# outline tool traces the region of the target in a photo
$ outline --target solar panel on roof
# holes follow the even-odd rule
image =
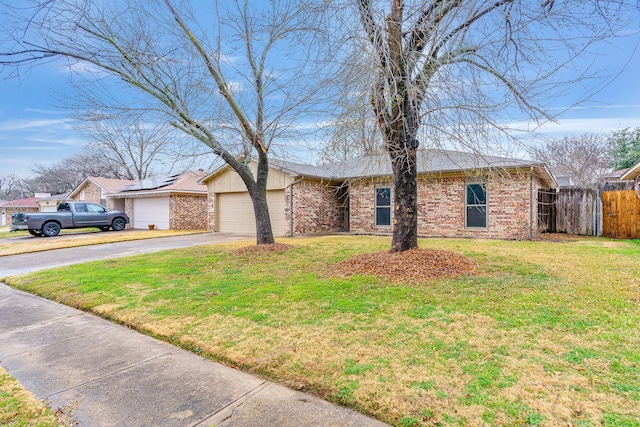
[[[144,179],[137,182],[124,187],[121,191],[134,191],[151,190],[161,188],[169,185],[175,182],[179,175],[169,175],[165,176],[156,176]]]

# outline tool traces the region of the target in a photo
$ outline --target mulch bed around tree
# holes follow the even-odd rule
[[[393,282],[415,283],[444,278],[450,278],[465,275],[474,274],[478,266],[477,262],[452,251],[419,249],[418,248],[398,253],[392,253],[388,251],[384,251],[357,256],[344,260],[335,266],[338,272],[345,275],[365,274],[383,277]]]
[[[477,262],[455,252],[443,250],[430,250],[417,248],[398,253],[392,253],[388,250],[351,257],[331,267],[334,273],[347,276],[354,275],[372,275],[385,278],[395,283],[407,283],[411,284],[445,278],[452,278],[457,276],[474,274],[478,266]],[[288,251],[296,246],[279,243],[248,246],[235,250],[233,254],[239,256],[257,256],[265,254]]]

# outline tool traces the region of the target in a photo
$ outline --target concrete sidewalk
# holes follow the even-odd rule
[[[84,312],[0,284],[0,364],[38,398],[47,400],[53,409],[59,409],[71,415],[80,426],[357,426],[381,426],[385,424],[358,413],[219,364]]]

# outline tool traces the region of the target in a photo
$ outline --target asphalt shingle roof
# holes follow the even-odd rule
[[[468,170],[492,169],[534,166],[542,166],[542,164],[529,162],[517,159],[454,151],[427,149],[418,151],[417,158],[418,173],[438,173]],[[343,162],[316,166],[307,165],[274,159],[270,160],[270,165],[274,167],[294,174],[327,179],[345,179],[361,177],[386,176],[392,176],[391,162],[388,155],[382,154],[351,159]]]

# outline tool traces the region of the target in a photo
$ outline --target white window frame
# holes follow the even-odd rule
[[[488,193],[488,184],[486,180],[474,180],[472,181],[465,182],[464,191],[464,205],[465,227],[468,229],[483,230],[488,228],[489,220],[489,215],[488,204],[489,200]],[[480,207],[484,207],[485,225],[483,226],[470,226],[468,222],[468,216],[469,208],[477,208]],[[484,190],[484,203],[469,203],[468,197],[469,185],[479,185],[483,186]]]
[[[376,227],[391,227],[392,221],[392,208],[391,210],[392,202],[392,190],[391,186],[383,185],[379,185],[381,186],[376,186],[374,196],[374,223]],[[389,215],[389,224],[378,224],[378,209],[388,209]],[[378,205],[378,192],[385,189],[389,191],[389,205]]]

